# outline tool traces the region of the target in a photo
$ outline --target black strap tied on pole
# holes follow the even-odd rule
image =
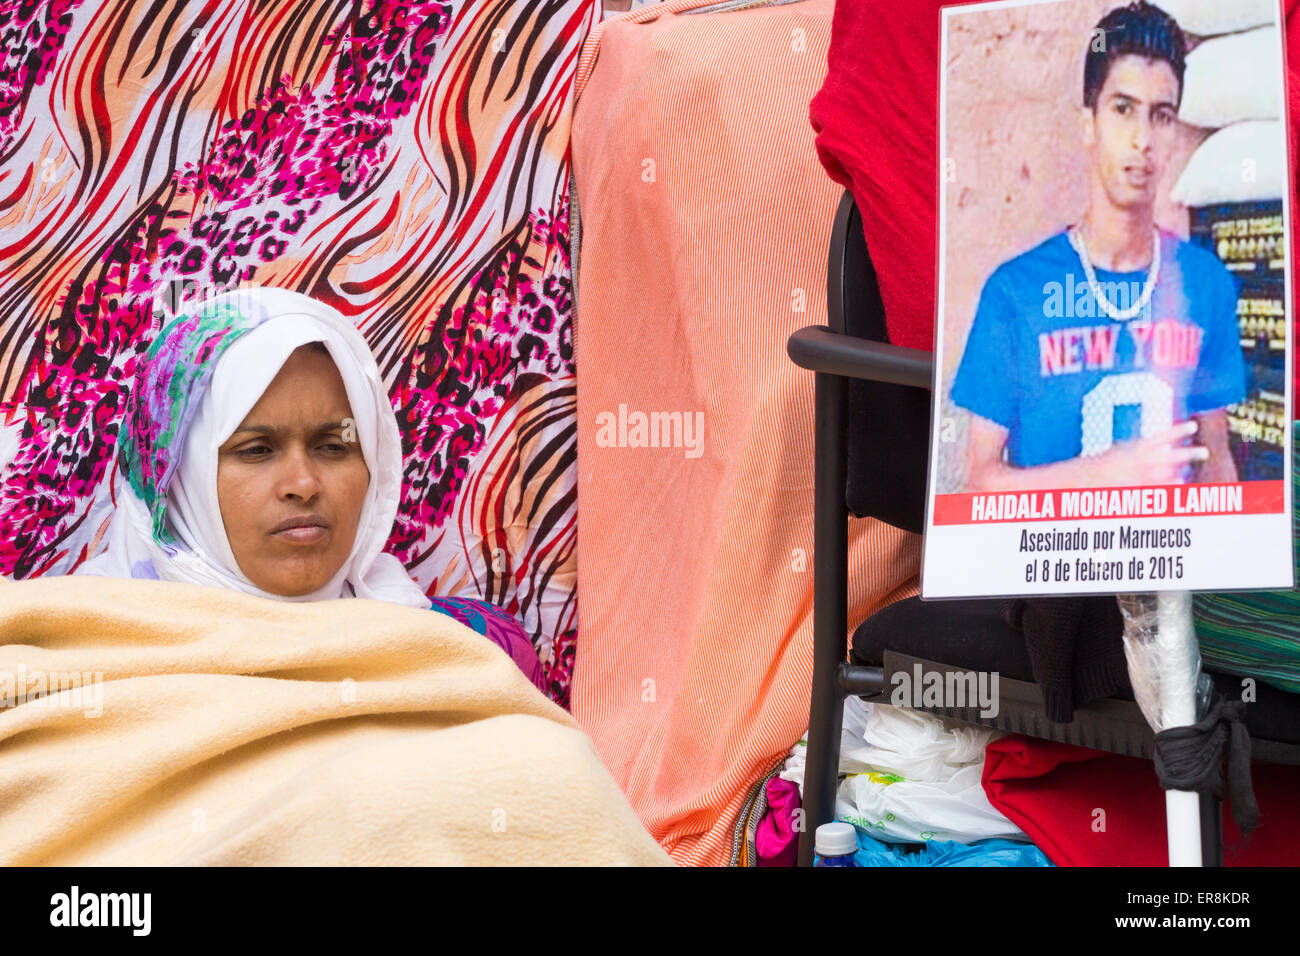
[[[1160,784],[1164,789],[1207,793],[1222,801],[1225,794],[1223,763],[1227,762],[1227,792],[1230,796],[1232,816],[1243,836],[1247,836],[1259,826],[1259,810],[1251,784],[1250,738],[1244,722],[1245,702],[1227,701],[1217,695],[1205,717],[1196,724],[1165,730],[1155,735],[1155,766]]]

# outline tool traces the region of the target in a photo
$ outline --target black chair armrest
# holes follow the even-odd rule
[[[933,356],[930,352],[900,347],[836,333],[823,326],[810,326],[794,332],[787,341],[787,352],[792,361],[801,368],[844,377],[930,389],[933,375]]]
[[[843,663],[837,670],[837,682],[844,696],[878,696],[884,694],[888,688],[883,666],[865,666]]]

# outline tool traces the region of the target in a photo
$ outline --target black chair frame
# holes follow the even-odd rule
[[[787,351],[794,364],[815,373],[815,505],[813,625],[814,657],[803,800],[804,817],[798,856],[799,866],[813,865],[813,839],[817,826],[833,819],[844,699],[851,694],[866,698],[885,696],[891,671],[909,666],[912,658],[887,653],[883,667],[850,664],[847,653],[848,512],[845,495],[848,472],[848,388],[850,379],[928,390],[933,388],[933,354],[846,334],[846,316],[857,310],[880,311],[865,324],[884,338],[883,306],[853,196],[846,190],[835,215],[828,262],[828,326],[799,329],[788,340]],[[1017,710],[1017,725],[981,720],[972,713],[928,708],[932,712],[964,722],[1011,729],[1054,740],[1078,742],[1071,725],[1049,724],[1041,718],[1041,692],[1036,684],[1002,679],[1001,696]],[[1100,748],[1150,758],[1152,736],[1133,701],[1108,700],[1076,710],[1075,723],[1086,728],[1094,743],[1099,731],[1121,726],[1124,746]],[[1222,801],[1201,795],[1203,859],[1205,866],[1222,866]],[[1300,745],[1260,739],[1256,744],[1254,758],[1300,764]]]

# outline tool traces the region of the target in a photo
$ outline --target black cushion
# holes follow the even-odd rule
[[[850,381],[848,392],[848,445],[846,459],[845,507],[857,517],[874,517],[892,526],[917,534],[923,533],[931,399],[929,391],[897,385],[855,380]]]
[[[909,532],[923,532],[931,401],[929,390],[850,378],[847,390],[847,439],[845,503],[849,511],[859,517],[871,516]],[[854,205],[848,224],[844,262],[844,333],[856,337],[884,343],[889,342],[877,278],[865,241],[861,217]]]
[[[918,596],[890,604],[865,621],[852,636],[853,663],[880,667],[886,649],[968,670],[997,671],[1002,677],[1029,682],[1034,680],[1031,662],[1023,634],[1012,628],[996,610],[997,602],[986,600],[922,602]]]
[[[866,666],[882,666],[886,650],[967,670],[996,671],[1002,679],[1034,682],[1032,666],[1023,635],[1006,623],[996,609],[996,602],[979,600],[922,602],[918,596],[890,604],[858,626],[852,638],[852,662]],[[1255,699],[1246,709],[1246,726],[1253,740],[1261,743],[1258,754],[1261,759],[1273,759],[1264,741],[1300,745],[1300,697],[1256,680]],[[1242,698],[1242,677],[1208,670],[1218,692],[1230,700]],[[1113,699],[1133,701],[1132,693],[1121,693]]]

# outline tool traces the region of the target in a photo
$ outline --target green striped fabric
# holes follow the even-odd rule
[[[1194,598],[1195,625],[1204,665],[1218,671],[1254,678],[1287,691],[1300,693],[1300,590],[1197,594]],[[1300,541],[1300,489],[1295,483],[1300,477],[1299,465],[1293,469],[1293,527]],[[1300,422],[1296,422],[1296,447],[1300,451]],[[1300,581],[1300,556],[1297,552],[1297,580]]]

